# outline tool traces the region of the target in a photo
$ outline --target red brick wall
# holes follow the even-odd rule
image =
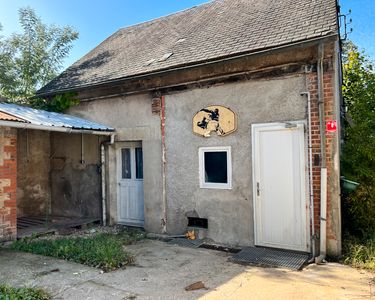
[[[17,217],[16,216],[16,202],[17,158],[17,134],[16,129],[13,129],[4,127],[0,127],[0,241],[15,239],[17,233],[16,224]]]
[[[336,218],[340,219],[340,216],[336,216],[332,211],[333,201],[341,201],[336,197],[337,191],[332,194],[332,189],[337,189],[338,185],[337,181],[339,176],[337,173],[338,168],[334,159],[338,149],[336,145],[338,138],[338,133],[326,133],[326,151],[327,183],[327,242],[341,240],[340,236],[340,232],[335,232],[332,219]],[[336,112],[334,82],[335,84],[335,75],[330,58],[325,61],[323,84],[325,119],[324,130],[328,120],[337,120],[338,117]],[[312,126],[312,150],[313,156],[318,155],[320,159],[321,150],[320,139],[319,113],[318,102],[318,88],[317,73],[313,72],[309,74],[309,89],[311,96]],[[315,166],[313,158],[313,181],[314,203],[314,216],[315,230],[317,245],[317,250],[319,245],[320,215],[320,183],[321,163]],[[337,251],[333,250],[331,254],[338,255]]]

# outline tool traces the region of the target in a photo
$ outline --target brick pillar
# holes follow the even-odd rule
[[[17,133],[16,129],[5,127],[0,127],[0,241],[13,240],[17,234],[16,221],[17,223],[16,208],[16,191],[17,183],[16,185],[17,175]]]
[[[330,133],[326,132],[326,155],[327,181],[327,253],[331,255],[340,255],[340,245],[335,248],[329,246],[333,244],[339,244],[341,240],[341,231],[337,232],[337,228],[336,223],[340,221],[339,211],[334,209],[340,201],[338,189],[339,189],[339,168],[337,160],[335,157],[338,153],[338,132],[334,133]],[[318,96],[318,88],[317,73],[313,72],[308,75],[309,85],[309,89],[311,96],[312,126],[312,142],[313,164],[313,181],[314,203],[314,215],[315,231],[317,239],[316,248],[319,251],[320,219],[320,196],[321,162],[319,161],[321,152],[319,119]],[[334,70],[329,63],[325,63],[324,73],[322,86],[324,97],[324,108],[325,112],[324,121],[324,128],[326,128],[326,124],[328,120],[338,120],[334,90]]]

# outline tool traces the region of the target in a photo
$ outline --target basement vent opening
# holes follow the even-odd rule
[[[192,227],[199,228],[207,229],[208,227],[208,219],[204,218],[190,217],[188,217],[188,227]]]

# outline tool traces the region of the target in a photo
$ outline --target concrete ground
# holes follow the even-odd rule
[[[36,286],[44,288],[52,294],[54,299],[203,299],[356,299],[375,299],[375,274],[371,274],[338,264],[316,265],[311,265],[301,272],[280,269],[262,268],[238,265],[227,261],[228,254],[216,251],[204,249],[193,249],[170,245],[160,241],[145,240],[126,248],[136,255],[136,264],[125,269],[103,274],[97,269],[56,259],[23,253],[0,250],[0,282],[18,286]],[[192,291],[185,291],[185,287],[197,281],[203,281],[207,289]],[[48,272],[58,268],[59,272]]]

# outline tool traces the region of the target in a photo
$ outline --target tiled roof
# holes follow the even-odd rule
[[[7,121],[13,121],[22,122],[26,122],[26,121],[22,119],[0,111],[0,120]]]
[[[51,112],[13,104],[5,103],[0,103],[0,120],[27,123],[34,125],[42,126],[66,128],[82,130],[107,131],[114,131],[114,129],[110,127],[97,123],[93,122],[77,117],[65,114]],[[12,116],[14,119],[6,119],[1,118],[2,115],[7,116]]]
[[[181,12],[119,30],[99,45],[40,90],[37,94],[47,94],[67,90],[71,90],[161,70],[172,69],[179,66],[190,65],[205,61],[242,54],[307,40],[324,37],[338,33],[336,5],[336,0],[217,0]]]

